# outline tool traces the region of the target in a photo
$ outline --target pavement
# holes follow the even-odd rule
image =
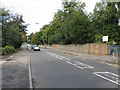
[[[2,63],[2,86],[3,90],[6,88],[8,89],[9,88],[29,88],[29,67],[28,69],[29,61],[29,55],[27,51],[19,51],[19,52],[11,56],[5,56],[3,60],[6,62]],[[8,61],[5,61],[6,60]]]
[[[3,61],[5,61],[13,55],[9,55],[5,56],[0,55],[0,62]]]

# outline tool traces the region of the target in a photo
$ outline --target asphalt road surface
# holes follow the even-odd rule
[[[73,56],[71,56],[65,55],[61,53],[50,51],[46,49],[41,49],[41,51],[32,51],[30,52],[31,66],[32,71],[33,87],[36,88],[118,88],[120,85],[120,77],[118,74],[118,68],[112,67],[113,66],[108,66],[104,64],[101,64],[92,60],[79,60],[81,59]]]

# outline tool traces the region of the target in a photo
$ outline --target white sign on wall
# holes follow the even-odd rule
[[[119,23],[118,24],[120,27],[120,19],[118,19]]]
[[[103,42],[107,42],[108,40],[108,36],[103,36],[102,39]]]

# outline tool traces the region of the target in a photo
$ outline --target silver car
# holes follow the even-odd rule
[[[40,51],[40,47],[38,46],[36,46],[32,49],[35,51]]]

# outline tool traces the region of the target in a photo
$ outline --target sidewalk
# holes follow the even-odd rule
[[[7,60],[7,58],[11,57],[9,56],[4,56],[0,55],[0,61]]]
[[[22,50],[17,50],[16,52],[10,55],[0,55],[0,62],[3,61],[7,61],[9,59],[13,58],[17,53],[21,51]]]
[[[6,61],[14,56],[16,54],[12,54],[14,55],[2,56],[0,54],[0,63],[2,61]]]
[[[65,51],[63,50],[53,49],[59,52],[65,53],[71,55],[77,56],[78,57],[82,60],[93,60],[97,62],[103,63],[109,65],[117,67],[120,67],[120,66],[117,66],[120,64],[119,60],[120,62],[120,58],[119,58],[115,56],[107,55],[102,55],[104,56],[100,55],[88,54],[82,54],[71,52]],[[51,48],[50,50],[52,50]]]
[[[22,51],[17,53],[13,56],[15,57],[12,57],[10,61],[7,61],[2,64],[2,88],[29,88],[29,67],[28,69],[29,61],[29,56],[28,52]],[[4,60],[8,60],[8,59],[10,56],[6,57],[4,57]]]

